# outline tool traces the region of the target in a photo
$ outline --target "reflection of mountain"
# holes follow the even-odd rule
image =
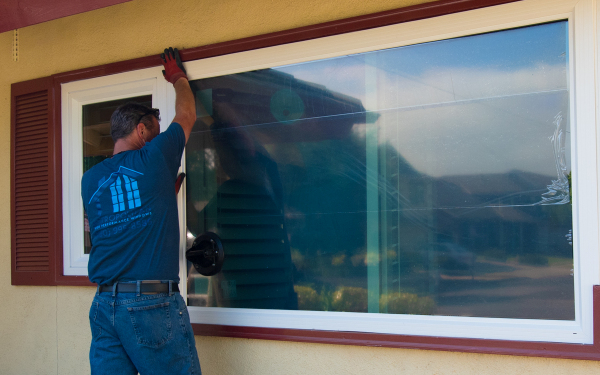
[[[455,288],[464,288],[465,299],[479,302],[476,292],[465,291],[486,286],[484,280],[503,280],[493,288],[518,282],[525,286],[530,286],[529,275],[522,276],[504,270],[490,269],[490,265],[518,264],[522,265],[548,266],[552,259],[564,259],[567,265],[573,255],[569,235],[572,228],[571,204],[538,205],[552,180],[552,176],[537,174],[514,170],[506,173],[446,176],[437,178],[415,172],[407,165],[388,163],[395,158],[401,161],[401,157],[387,152],[387,169],[380,177],[380,198],[386,192],[379,219],[382,250],[387,250],[386,259],[388,288],[392,290],[396,288],[422,294],[439,295],[439,308],[455,300],[448,296],[441,298],[447,291],[451,296]],[[566,277],[551,281],[567,289],[572,286],[572,278]],[[539,270],[539,274],[553,276],[549,267]],[[518,293],[513,295],[515,289],[507,288],[510,298],[518,299]],[[488,316],[512,316],[513,312],[505,312]],[[472,312],[470,307],[461,306],[462,311]]]
[[[572,227],[570,204],[544,206],[539,204],[542,194],[547,191],[547,185],[552,181],[550,176],[518,171],[512,171],[501,174],[490,174],[449,176],[433,179],[422,177],[418,178],[425,183],[423,200],[428,226],[427,231],[434,231],[436,242],[451,241],[479,254],[494,250],[508,255],[529,254],[564,255],[570,256],[572,249],[565,240],[565,236]]]
[[[514,170],[506,173],[448,176],[438,178],[439,199],[438,203],[441,207],[490,206],[507,206],[535,204],[541,200],[541,194],[547,191],[547,185],[553,180],[550,176]]]

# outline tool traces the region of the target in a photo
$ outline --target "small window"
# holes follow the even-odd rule
[[[81,200],[81,176],[91,167],[112,155],[114,146],[110,133],[110,118],[113,112],[119,105],[132,101],[160,109],[165,114],[170,113],[167,108],[167,88],[159,69],[145,69],[145,70],[67,83],[62,85],[63,106],[62,110],[63,176],[63,233],[64,251],[63,255],[64,275],[81,276],[87,275],[87,263],[91,246],[89,226]]]

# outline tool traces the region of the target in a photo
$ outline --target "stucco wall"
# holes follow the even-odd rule
[[[12,32],[0,34],[0,148],[0,173],[10,176],[10,84],[56,73],[159,53],[166,45],[188,48],[415,4],[424,0],[255,0],[251,2],[240,0],[198,1],[135,0],[128,3],[20,29],[20,60],[12,62]],[[238,339],[196,337],[204,374],[451,374],[578,374],[597,373],[600,369],[600,363],[594,362],[378,348],[326,345]],[[87,357],[90,337],[87,316],[94,289],[78,287],[15,287],[10,285],[10,223],[9,178],[0,179],[0,334],[0,374],[83,374],[89,372]]]

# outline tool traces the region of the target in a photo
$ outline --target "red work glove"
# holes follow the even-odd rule
[[[160,55],[165,70],[162,71],[164,76],[166,80],[173,84],[180,78],[184,77],[187,79],[186,72],[182,64],[180,56],[177,48],[173,49],[174,48],[170,47],[164,50],[164,53]]]

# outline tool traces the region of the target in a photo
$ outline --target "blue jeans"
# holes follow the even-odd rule
[[[138,374],[142,375],[161,374],[201,374],[200,366],[187,308],[180,293],[147,294],[123,293],[101,292],[95,295],[89,314],[92,337],[90,352],[91,375],[110,374]]]

